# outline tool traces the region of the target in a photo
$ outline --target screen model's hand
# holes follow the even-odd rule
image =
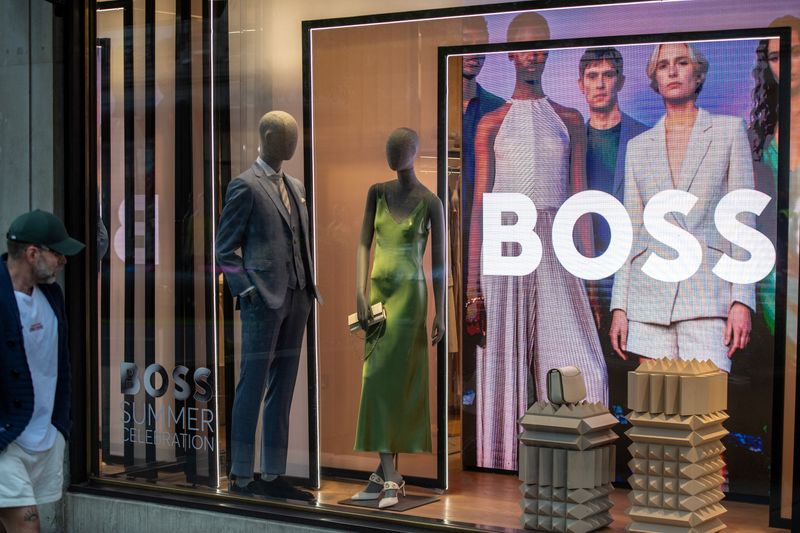
[[[730,359],[737,349],[744,349],[749,344],[751,328],[751,316],[750,309],[745,305],[739,302],[735,302],[730,306],[727,322],[723,339],[723,343],[729,348],[727,354]]]
[[[627,348],[628,322],[626,312],[620,309],[614,309],[612,313],[612,319],[609,334],[614,351],[624,360],[629,359],[625,352]]]
[[[596,328],[600,330],[602,322],[603,311],[602,310],[602,304],[599,295],[599,286],[597,281],[593,280],[587,280],[585,286]]]
[[[602,320],[602,312],[600,307],[598,306],[592,306],[592,312],[595,324],[595,326],[598,330],[601,328]]]
[[[445,327],[444,322],[440,314],[437,313],[434,319],[432,326],[432,345],[438,344],[444,337],[445,331]]]
[[[372,318],[372,314],[371,307],[362,293],[357,296],[357,314],[360,325],[363,330],[367,329],[369,320]]]
[[[476,305],[482,298],[480,287],[476,285],[477,286],[468,286],[466,304],[465,303],[466,310],[465,319],[468,324],[478,324],[480,321],[480,305]]]

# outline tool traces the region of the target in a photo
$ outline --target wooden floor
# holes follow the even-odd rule
[[[521,497],[519,490],[520,481],[514,476],[510,475],[460,471],[456,454],[451,461],[450,488],[437,502],[400,513],[406,517],[410,516],[500,528],[510,531],[524,531],[519,523],[520,512],[519,502]],[[722,501],[728,511],[722,518],[729,532],[773,532],[786,531],[767,527],[769,506]],[[317,494],[319,504],[341,507],[337,502],[347,498],[362,488],[361,484],[348,481],[323,479],[321,489]],[[612,495],[612,511],[613,523],[602,531],[625,531],[625,526],[631,522],[624,512],[629,506],[626,490],[616,489]],[[409,493],[425,495],[436,495],[432,490],[409,487]],[[375,511],[369,513],[374,516]]]

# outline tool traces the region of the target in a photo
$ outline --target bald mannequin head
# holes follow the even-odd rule
[[[271,166],[275,171],[279,171],[282,162],[291,159],[296,148],[298,137],[298,126],[294,118],[289,114],[283,111],[271,111],[262,116],[259,122],[260,150],[261,158]]]
[[[517,15],[511,22],[507,30],[507,40],[510,42],[517,42],[547,40],[551,37],[547,20],[542,16],[534,12],[527,12]]]
[[[386,150],[387,161],[389,166],[392,170],[399,171],[412,169],[418,152],[419,142],[418,134],[413,130],[408,128],[398,128],[391,133],[387,141]]]

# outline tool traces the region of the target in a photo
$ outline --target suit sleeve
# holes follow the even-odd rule
[[[751,152],[744,124],[742,120],[738,120],[732,125],[733,135],[728,175],[728,192],[740,189],[754,189],[754,178]],[[755,300],[755,283],[748,284],[732,284],[730,306],[735,302],[740,302],[755,311],[756,307]],[[740,261],[746,261],[750,255],[744,249],[732,246],[731,257]],[[755,227],[755,215],[751,213],[742,213],[737,218],[750,227]]]
[[[640,242],[639,235],[643,229],[643,205],[636,181],[633,160],[636,154],[636,144],[628,150],[626,155],[624,185],[624,205],[631,220],[633,233],[633,246],[627,259],[621,268],[616,272],[612,289],[611,310],[618,309],[627,312],[629,282],[632,259],[637,250],[636,246]]]
[[[252,285],[248,275],[244,268],[243,259],[234,252],[242,247],[244,236],[253,206],[253,194],[247,183],[240,179],[233,179],[227,188],[226,197],[216,236],[216,260],[228,283],[233,296],[239,295]]]

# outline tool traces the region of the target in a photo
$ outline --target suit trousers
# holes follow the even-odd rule
[[[252,479],[254,467],[255,433],[263,397],[261,465],[262,474],[284,474],[286,469],[290,410],[297,374],[303,337],[312,301],[308,288],[302,289],[288,289],[282,305],[276,309],[269,309],[258,294],[241,300],[242,339],[242,349],[239,381],[237,385],[232,412],[231,447],[232,460],[231,475],[239,479]]]

